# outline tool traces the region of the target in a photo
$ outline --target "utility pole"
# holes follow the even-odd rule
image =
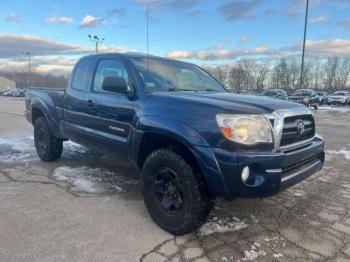
[[[106,38],[101,38],[95,35],[93,36],[89,34],[88,36],[90,40],[90,41],[95,43],[95,47],[96,55],[99,51],[99,45],[103,43],[105,39]]]
[[[301,72],[300,77],[300,89],[303,88],[304,74],[303,76],[304,70],[304,66],[305,48],[306,41],[307,29],[308,14],[309,6],[309,0],[306,0],[306,11],[305,16],[304,33],[303,45],[302,56]]]

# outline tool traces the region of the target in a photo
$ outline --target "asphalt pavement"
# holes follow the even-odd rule
[[[0,97],[0,261],[216,261],[350,261],[350,107],[334,107],[324,106],[314,112],[318,125],[317,132],[326,138],[326,161],[324,169],[301,183],[273,197],[261,199],[239,199],[229,202],[218,200],[208,222],[195,233],[179,237],[175,237],[165,232],[153,223],[143,204],[139,182],[140,172],[123,159],[91,150],[71,142],[65,142],[63,156],[59,161],[52,163],[41,162],[36,155],[33,145],[32,126],[24,119],[24,103],[22,99]]]

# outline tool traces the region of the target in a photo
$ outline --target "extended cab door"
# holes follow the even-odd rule
[[[91,107],[87,112],[89,115],[86,125],[93,138],[93,142],[98,143],[98,145],[117,153],[127,155],[128,151],[128,142],[129,142],[132,123],[134,116],[134,103],[127,98],[125,94],[109,92],[102,89],[102,84],[105,77],[121,77],[125,79],[127,83],[131,84],[128,71],[122,60],[117,57],[114,58],[103,58],[98,60],[92,82],[91,92],[87,94],[86,98]]]
[[[94,64],[94,59],[81,59],[76,65],[74,69],[71,77],[70,86],[66,90],[64,98],[64,120],[63,125],[64,131],[68,138],[75,140],[79,142],[86,142],[83,140],[88,140],[88,133],[85,129],[86,124],[88,120],[86,114],[88,107],[86,98],[86,94],[90,92],[90,87],[91,87]]]

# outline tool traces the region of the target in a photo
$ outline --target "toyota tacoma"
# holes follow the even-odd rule
[[[98,147],[103,152],[112,152],[128,159],[142,170],[142,189],[145,205],[154,221],[162,228],[175,235],[185,234],[198,228],[206,221],[216,197],[226,198],[271,196],[303,180],[321,169],[324,161],[324,139],[316,134],[315,120],[309,108],[296,103],[260,96],[230,94],[209,74],[198,66],[188,63],[147,55],[131,53],[120,54],[110,53],[82,57],[74,67],[68,87],[63,89],[31,88],[26,92],[26,118],[34,125],[34,141],[38,156],[44,161],[55,161],[61,157],[64,141],[71,140],[86,146]]]

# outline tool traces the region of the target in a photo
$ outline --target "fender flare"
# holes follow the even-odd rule
[[[54,108],[56,107],[53,105],[49,105],[52,107],[50,111],[50,109],[48,105],[40,99],[38,98],[33,98],[31,102],[31,116],[32,118],[32,113],[34,109],[37,109],[41,111],[47,120],[50,131],[55,137],[61,138],[62,136],[60,133],[60,127],[58,118],[53,116],[53,114],[55,114]],[[32,124],[34,125],[34,121]]]
[[[136,125],[136,130],[133,142],[134,143],[132,151],[135,153],[135,158],[139,154],[143,133],[151,133],[168,136],[168,137],[172,138],[186,147],[191,152],[199,167],[209,189],[214,195],[224,196],[229,194],[229,192],[222,174],[211,147],[203,137],[194,129],[187,124],[179,120],[160,116],[145,116],[140,118]]]

